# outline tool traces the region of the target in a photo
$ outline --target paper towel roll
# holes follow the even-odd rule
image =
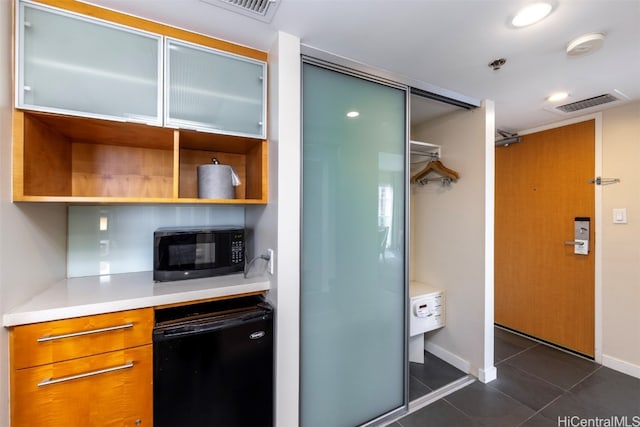
[[[231,199],[235,198],[235,191],[232,178],[233,173],[231,166],[216,164],[199,165],[197,169],[198,177],[198,198],[221,199]]]

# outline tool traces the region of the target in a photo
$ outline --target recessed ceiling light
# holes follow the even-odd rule
[[[551,4],[543,2],[535,2],[521,9],[514,17],[511,22],[513,26],[518,28],[528,26],[538,22],[548,16],[552,9]]]
[[[357,111],[351,111],[346,114],[348,116],[346,117],[353,118],[358,117],[360,113]]]
[[[550,102],[558,102],[566,99],[569,95],[567,92],[557,92],[550,95],[545,99]]]

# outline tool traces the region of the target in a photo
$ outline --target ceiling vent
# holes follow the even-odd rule
[[[200,0],[203,2],[212,5],[221,7],[231,11],[269,23],[272,19],[279,4],[278,0]]]
[[[571,113],[587,109],[609,103],[619,101],[620,99],[611,94],[604,94],[598,96],[567,104],[555,107],[558,110],[564,113]]]

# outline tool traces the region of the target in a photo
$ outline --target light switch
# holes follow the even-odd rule
[[[613,211],[613,223],[616,224],[627,224],[627,215],[626,208],[614,208]]]

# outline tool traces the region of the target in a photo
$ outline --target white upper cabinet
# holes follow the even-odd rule
[[[195,129],[232,135],[265,138],[266,63],[260,61],[173,39],[167,38],[165,57],[166,62],[165,117],[165,125],[173,127]]]
[[[139,122],[162,125],[162,36],[28,2],[20,2],[17,31],[18,45],[16,107],[25,109],[101,118]]]

